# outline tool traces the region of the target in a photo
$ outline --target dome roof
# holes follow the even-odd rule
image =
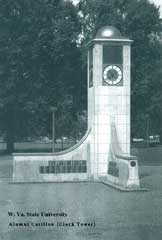
[[[95,38],[100,39],[108,39],[106,38],[112,39],[110,38],[115,39],[119,39],[123,38],[119,30],[116,28],[112,26],[106,26],[102,27],[98,30],[96,35]]]

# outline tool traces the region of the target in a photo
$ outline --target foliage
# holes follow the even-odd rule
[[[162,128],[162,118],[161,109],[162,101],[161,97],[162,74],[161,70],[162,58],[162,41],[161,43],[162,23],[160,17],[158,8],[147,0],[104,0],[100,1],[94,0],[81,0],[78,8],[79,8],[82,25],[83,34],[82,35],[82,39],[84,43],[88,42],[91,38],[95,36],[97,29],[105,25],[112,25],[118,28],[124,36],[126,36],[134,40],[132,47],[132,109],[132,136],[141,137],[145,137],[145,131],[148,117],[152,125],[150,134],[155,132],[159,133],[158,129]],[[157,118],[159,119],[157,124]]]
[[[79,58],[80,53],[77,47],[76,41],[80,30],[80,26],[75,8],[71,3],[63,3],[62,1],[50,0],[40,0],[36,1],[28,0],[0,0],[0,30],[1,28],[0,40],[0,99],[1,121],[7,134],[7,139],[11,146],[16,136],[17,138],[29,135],[40,135],[49,130],[49,125],[50,117],[49,106],[57,105],[57,102],[63,102],[65,94],[71,94],[75,88],[78,91],[76,82],[74,85],[74,77],[78,71],[80,65]],[[77,73],[75,81],[80,80]]]
[[[158,8],[147,0],[104,0],[100,1],[94,0],[80,0],[80,3],[75,7],[70,1],[52,0],[0,0],[0,110],[0,120],[1,128],[6,134],[8,145],[8,150],[12,151],[14,141],[29,136],[39,136],[51,134],[52,113],[50,111],[50,106],[57,106],[56,120],[57,136],[68,135],[72,135],[77,138],[77,131],[81,125],[86,125],[78,121],[77,113],[86,108],[86,54],[87,50],[85,46],[90,39],[95,36],[97,29],[104,25],[113,25],[119,29],[123,35],[135,40],[132,46],[132,136],[146,136],[145,132],[147,121],[149,118],[151,133],[157,133],[160,128],[162,137],[162,99],[161,95],[162,81],[162,73],[161,69],[162,59],[162,48],[161,39],[162,25],[160,20]],[[68,106],[67,96],[72,96],[72,103]]]

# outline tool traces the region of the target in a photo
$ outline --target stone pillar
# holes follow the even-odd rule
[[[93,85],[88,85],[88,127],[92,128],[91,139],[91,145],[90,149],[91,153],[91,164],[90,173],[97,178],[98,174],[103,176],[107,174],[108,170],[108,165],[110,142],[110,130],[111,122],[114,121],[116,126],[119,142],[122,150],[126,153],[130,154],[130,46],[132,41],[128,39],[122,37],[120,32],[116,28],[112,27],[102,27],[97,33],[95,39],[93,39],[89,46],[89,53],[93,48]],[[104,76],[103,72],[107,66],[112,66],[112,70],[116,66],[121,69],[122,75],[122,79],[120,83],[114,84],[108,84],[104,82]],[[120,58],[116,63],[112,52],[112,48],[114,52],[114,47],[120,51]],[[88,59],[88,81],[90,81],[90,67],[89,56]],[[103,58],[108,59],[104,56],[110,55],[110,61]],[[107,49],[105,53],[105,46],[108,46],[108,51]]]

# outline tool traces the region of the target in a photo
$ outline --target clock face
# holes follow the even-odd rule
[[[104,69],[103,76],[104,81],[109,85],[115,85],[121,82],[122,78],[122,71],[118,66],[114,65],[110,65],[108,66]]]

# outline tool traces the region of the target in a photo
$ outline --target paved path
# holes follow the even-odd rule
[[[77,240],[128,240],[162,240],[162,166],[140,166],[140,173],[142,186],[150,188],[149,192],[140,192],[122,193],[117,191],[102,184],[92,183],[63,183],[21,184],[10,184],[12,173],[12,161],[10,157],[0,157],[0,240]],[[31,217],[27,216],[27,212],[40,214],[42,212],[58,213],[63,212],[67,214],[67,217],[45,217],[35,216]],[[56,222],[74,223],[74,226],[57,227]],[[21,227],[8,226],[14,223],[29,223],[29,226]],[[37,223],[43,223],[53,223],[55,226],[44,227],[34,225]],[[84,223],[92,223],[92,225],[87,227],[83,226],[77,226],[77,222]],[[25,214],[25,216],[20,217],[16,212]],[[12,212],[15,216],[8,216],[8,212]],[[95,227],[93,225],[95,220]]]

